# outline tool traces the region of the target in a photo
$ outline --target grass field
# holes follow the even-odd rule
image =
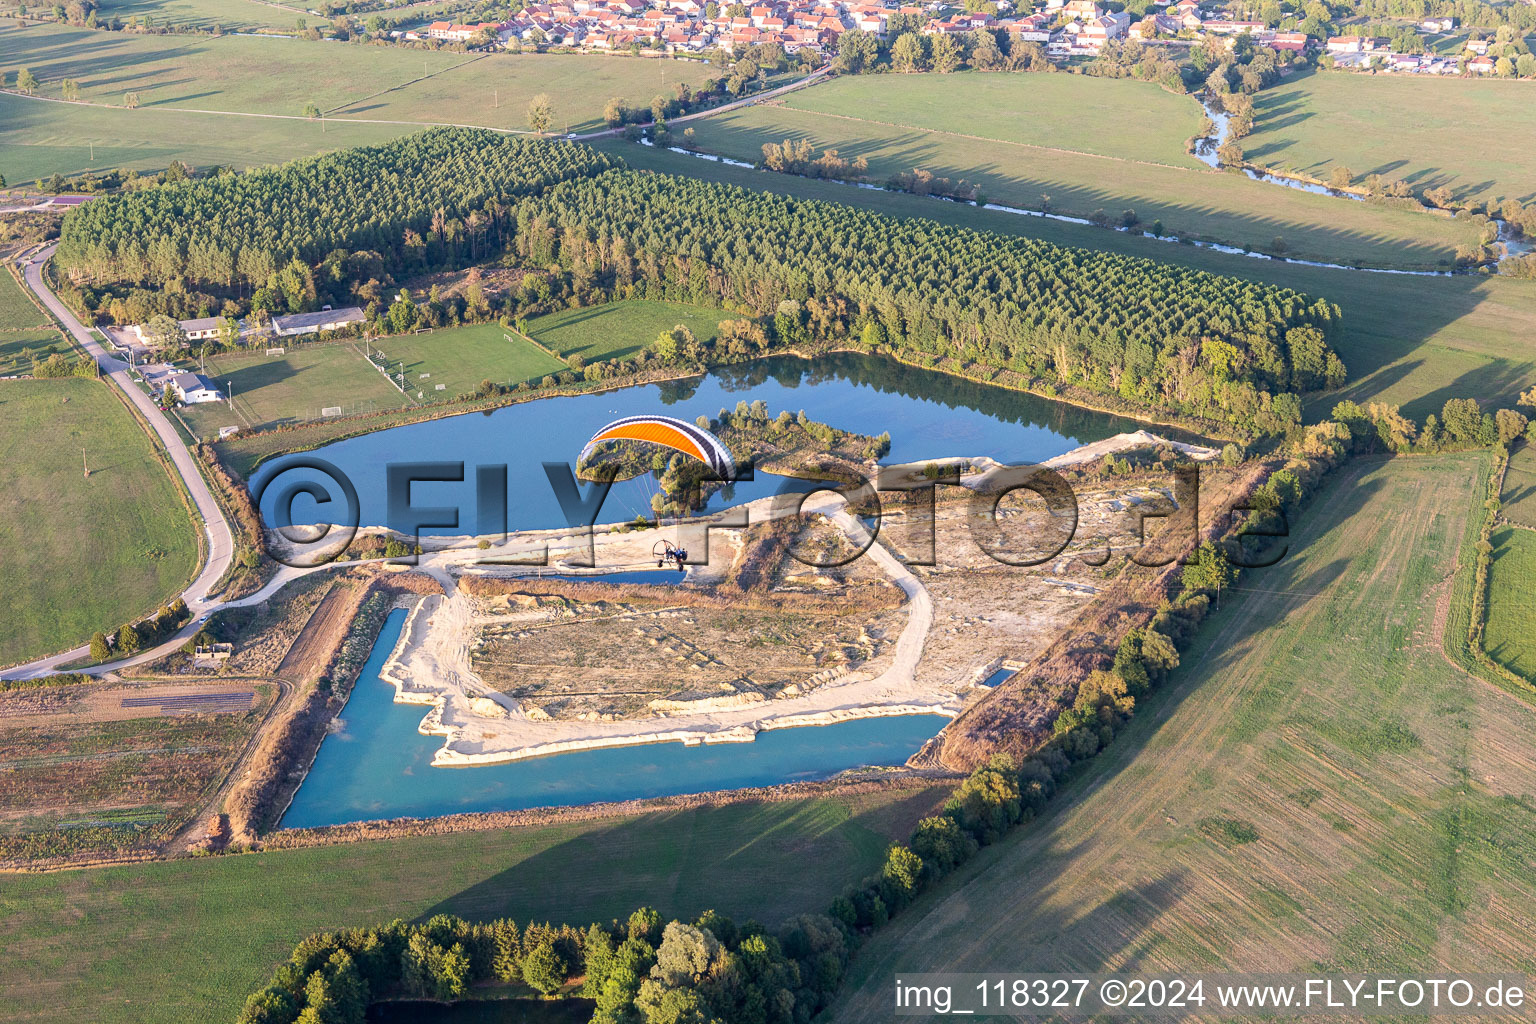
[[[699,147],[745,161],[759,160],[763,144],[795,139],[869,161],[869,177],[878,182],[915,168],[980,185],[990,202],[1086,217],[1101,209],[1114,219],[1130,208],[1147,227],[1160,220],[1166,233],[1269,251],[1279,236],[1292,254],[1310,259],[1391,267],[1433,268],[1450,264],[1459,245],[1477,243],[1480,231],[1471,222],[1356,203],[1272,186],[1237,175],[1212,171],[1184,152],[1185,141],[1200,129],[1201,110],[1192,98],[1176,97],[1150,84],[1064,75],[971,73],[959,75],[905,75],[841,79],[790,95],[781,105],[745,108],[692,124]]]
[[[1517,447],[1511,454],[1501,495],[1502,512],[1509,520],[1536,529],[1536,445],[1527,443]]]
[[[28,100],[9,94],[0,94],[0,170],[12,183],[29,182],[58,173],[68,175],[119,168],[158,172],[177,159],[197,167],[228,166],[243,168],[273,164],[350,147],[375,144],[418,130],[416,125],[383,125],[279,119],[234,117],[157,108],[131,110]]]
[[[662,93],[672,98],[675,84],[685,82],[694,87],[715,72],[700,61],[652,59],[584,54],[502,54],[455,65],[453,69],[405,88],[337,106],[328,113],[339,118],[377,118],[429,121],[449,120],[487,127],[527,129],[526,106],[534,94],[547,93],[551,98],[554,131],[589,131],[603,127],[602,109],[610,97],[624,97],[631,106],[648,108],[653,97]],[[369,54],[392,52],[369,48]]]
[[[260,3],[255,0],[105,0],[98,9],[98,17],[105,19],[116,17],[126,22],[131,18],[137,18],[140,24],[151,18],[156,26],[187,26],[203,29],[219,26],[226,31],[293,31],[298,18],[305,17],[309,24],[320,25],[326,20],[297,9],[284,9],[276,5]]]
[[[1493,545],[1489,575],[1488,610],[1484,647],[1491,658],[1518,675],[1536,683],[1536,606],[1532,599],[1536,592],[1536,531],[1505,526],[1495,530],[1490,539]]]
[[[585,55],[470,54],[250,36],[146,35],[95,32],[52,25],[19,28],[0,22],[0,46],[12,66],[30,68],[42,84],[37,95],[59,98],[64,78],[77,80],[82,100],[121,107],[128,92],[140,95],[140,109],[123,114],[168,108],[298,116],[313,101],[331,117],[396,120],[423,124],[452,122],[525,129],[527,100],[539,92],[550,93],[557,127],[597,127],[607,100],[617,95],[640,107],[680,80],[696,85],[711,72],[702,62]],[[221,134],[268,129],[242,120],[222,123]],[[321,126],[299,118],[284,130],[320,134]]]
[[[8,940],[0,974],[10,1021],[146,1024],[233,1020],[246,995],[260,985],[300,938],[313,931],[449,912],[472,918],[510,917],[584,923],[624,916],[639,905],[652,905],[665,916],[693,916],[712,906],[740,921],[752,916],[770,925],[802,911],[820,911],[843,886],[879,866],[889,842],[935,806],[940,793],[930,790],[662,813],[631,819],[577,823],[9,878],[0,889],[0,926]]]
[[[1516,140],[1536,137],[1536,102],[1529,82],[1469,80],[1430,80],[1423,75],[1299,74],[1255,96],[1255,131],[1241,143],[1249,161],[1324,178],[1339,164],[1362,176],[1371,173],[1407,180],[1417,191],[1447,184],[1459,198],[1515,197],[1527,202],[1536,197],[1536,163],[1529,158],[1529,148]]]
[[[46,315],[38,309],[9,272],[0,272],[0,332],[23,328],[46,326],[48,322]]]
[[[379,339],[374,347],[385,354],[393,371],[402,360],[408,387],[413,393],[420,390],[426,401],[450,400],[476,390],[483,380],[512,385],[566,370],[565,364],[495,323],[438,329],[430,333]],[[436,390],[437,385],[444,385],[442,392]]]
[[[197,561],[197,536],[172,478],[153,453],[150,440],[122,402],[103,382],[74,379],[57,381],[7,381],[0,388],[0,538],[0,588],[7,609],[0,617],[0,665],[23,661],[86,642],[95,630],[111,630],[132,619],[152,612],[191,580]],[[82,451],[92,471],[88,479],[82,473]]]
[[[616,357],[625,358],[651,345],[661,333],[681,324],[686,325],[701,342],[715,337],[720,322],[731,318],[731,314],[721,309],[649,300],[629,300],[549,314],[529,321],[529,332],[536,340],[565,357],[579,355],[589,361]]]
[[[365,359],[360,347],[349,342],[288,349],[284,355],[269,357],[263,354],[217,356],[206,360],[206,373],[227,394],[233,389],[235,414],[222,402],[189,406],[179,411],[198,437],[214,436],[222,426],[237,425],[252,427],[320,418],[325,407],[343,407],[348,414],[405,407],[411,402]]]
[[[1509,404],[1536,376],[1536,352],[1528,341],[1536,331],[1536,283],[1497,277],[1418,278],[1326,269],[1256,260],[1188,246],[1171,245],[1114,231],[983,210],[970,206],[728,166],[617,141],[598,144],[637,167],[722,181],[764,191],[838,202],[899,217],[924,217],[966,227],[1039,238],[1059,244],[1123,253],[1294,288],[1336,302],[1343,308],[1343,326],[1333,341],[1350,369],[1350,381],[1342,393],[1317,397],[1307,412],[1314,419],[1325,415],[1341,397],[1397,403],[1415,418],[1437,413],[1447,398],[1476,396],[1487,403]]]
[[[34,360],[56,352],[68,355],[72,348],[58,331],[49,328],[41,329],[0,331],[0,376],[31,372]]]
[[[1529,796],[1536,788],[1536,709],[1452,667],[1442,649],[1437,614],[1463,541],[1474,536],[1482,459],[1460,456],[1375,461],[1345,470],[1293,525],[1292,554],[1277,566],[1250,574],[1201,633],[1167,691],[1144,704],[1125,733],[1067,784],[1043,817],[1017,832],[883,930],[855,958],[852,982],[829,1016],[838,1022],[889,1021],[892,972],[927,970],[1127,971],[1138,975],[1183,970],[1403,973],[1425,969],[1530,971],[1536,964],[1536,918],[1514,908],[1536,905],[1536,813]]]
[[[1186,141],[1200,131],[1204,112],[1192,97],[1178,96],[1150,83],[1073,75],[970,73],[848,77],[788,95],[783,102],[784,107],[911,129],[966,133],[987,139],[1197,169],[1206,166],[1186,151]]]

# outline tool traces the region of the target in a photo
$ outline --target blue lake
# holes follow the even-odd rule
[[[892,442],[885,464],[916,462],[949,456],[986,456],[1008,464],[1036,463],[1083,444],[1138,428],[1136,422],[869,356],[837,355],[814,359],[774,358],[716,370],[704,376],[589,395],[546,399],[392,428],[337,442],[309,454],[337,466],[356,488],[362,526],[386,525],[412,534],[500,533],[499,514],[483,514],[477,487],[477,467],[506,467],[505,483],[487,488],[505,491],[509,530],[567,527],[542,464],[572,464],[587,438],[618,416],[659,413],[690,420],[761,399],[773,415],[786,408],[841,429],[872,435],[890,432]],[[410,487],[411,505],[438,509],[442,515],[411,516],[416,522],[388,522],[385,466],[431,460],[463,462],[463,482],[423,481]],[[343,517],[302,494],[291,504],[292,520],[275,514],[277,499],[294,481],[322,479],[309,470],[288,469],[296,456],[283,456],[261,467],[251,479],[253,495],[276,477],[282,482],[262,493],[262,512],[269,523],[338,521]],[[649,475],[613,485],[596,522],[620,522],[649,511],[656,484]],[[761,472],[712,496],[710,508],[720,508],[808,485]]]
[[[512,763],[456,769],[433,767],[430,762],[443,740],[416,731],[427,707],[393,703],[394,689],[377,675],[401,633],[406,613],[398,609],[389,615],[340,718],[341,729],[324,739],[314,764],[282,820],[283,827],[311,827],[393,817],[422,817],[579,804],[768,785],[823,778],[857,766],[902,764],[949,721],[942,716],[920,715],[866,719],[829,726],[773,730],[760,734],[755,742],[688,747],[672,743],[583,751]]]

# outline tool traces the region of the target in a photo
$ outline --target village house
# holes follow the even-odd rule
[[[222,319],[218,317],[207,317],[178,321],[178,326],[189,342],[214,339],[218,337]],[[143,345],[150,345],[148,338],[148,326],[144,324],[132,325],[129,329]]]
[[[223,400],[224,396],[214,383],[201,374],[194,372],[182,372],[169,377],[165,383],[165,390],[172,398],[185,404],[198,404]]]

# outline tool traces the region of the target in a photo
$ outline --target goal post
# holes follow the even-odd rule
[[[281,346],[274,347],[269,347],[265,350],[268,357],[285,355],[285,347]]]

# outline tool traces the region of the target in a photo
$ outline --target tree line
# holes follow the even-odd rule
[[[75,280],[163,286],[174,282],[250,292],[295,263],[307,271],[336,254],[394,267],[423,266],[443,248],[471,256],[497,244],[505,224],[497,212],[517,197],[571,176],[591,174],[614,163],[590,147],[514,137],[481,129],[437,128],[378,146],[358,148],[243,173],[185,180],[128,194],[101,198],[66,216],[61,232],[58,262]]]
[[[871,347],[888,346],[930,363],[953,357],[1132,400],[1273,431],[1300,423],[1297,393],[1337,385],[1345,378],[1344,366],[1327,342],[1341,315],[1336,305],[1287,289],[1128,256],[1063,247],[1042,241],[888,216],[828,202],[808,201],[674,176],[615,171],[562,183],[518,203],[515,254],[522,263],[568,276],[578,294],[595,289],[651,297],[751,310],[782,344],[853,336]]]

